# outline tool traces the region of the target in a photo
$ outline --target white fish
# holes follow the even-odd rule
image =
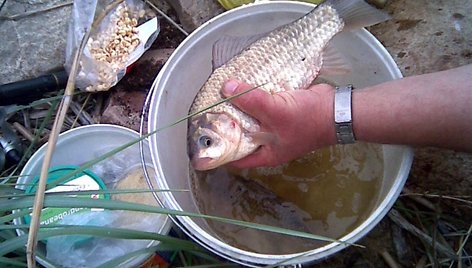
[[[389,19],[387,15],[370,6],[362,0],[329,0],[315,7],[310,13],[295,21],[263,35],[242,38],[224,37],[213,46],[213,65],[215,69],[198,93],[190,109],[190,113],[196,112],[217,102],[224,98],[220,92],[225,82],[230,79],[238,79],[254,86],[263,85],[261,88],[270,92],[303,89],[307,88],[320,72],[338,72],[346,69],[346,65],[342,61],[335,49],[329,47],[329,42],[335,35],[343,30],[359,28],[377,23]],[[190,118],[188,136],[190,161],[196,170],[205,170],[212,169],[229,162],[240,159],[248,155],[265,143],[264,139],[257,121],[228,102],[212,108],[201,114]]]

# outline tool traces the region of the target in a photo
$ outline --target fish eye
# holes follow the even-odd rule
[[[199,144],[207,148],[211,146],[212,144],[213,143],[211,138],[207,136],[201,136],[199,139]]]

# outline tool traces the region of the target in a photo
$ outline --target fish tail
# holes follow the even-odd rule
[[[389,15],[371,6],[363,0],[328,0],[324,2],[323,1],[322,5],[328,5],[334,8],[337,12],[339,16],[345,23],[344,30],[348,30],[347,31],[360,28],[365,27],[379,23],[390,19]]]

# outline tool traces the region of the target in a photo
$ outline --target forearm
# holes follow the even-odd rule
[[[443,72],[405,78],[362,89],[354,89],[352,94],[352,107],[353,129],[355,137],[359,141],[388,144],[403,144],[415,146],[435,146],[472,152],[472,87],[469,80],[472,76],[472,64],[463,67]],[[263,133],[269,133],[273,138],[254,153],[232,164],[241,168],[272,165],[277,165],[297,158],[313,150],[336,144],[336,136],[334,124],[334,88],[327,84],[312,86],[307,90],[289,91],[271,94],[259,89],[240,96],[232,100],[233,104],[258,120]],[[237,81],[227,83],[222,92],[226,97],[245,92],[253,87]]]
[[[416,76],[389,82],[363,89],[357,89],[353,91],[352,103],[354,132],[358,141],[395,144],[406,144],[420,146],[433,146],[472,151],[472,87],[469,80],[472,76],[472,64],[464,67],[438,73]]]

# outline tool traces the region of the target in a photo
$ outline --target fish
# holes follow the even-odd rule
[[[239,220],[261,224],[313,234],[312,228],[308,223],[312,219],[310,215],[295,204],[278,195],[261,182],[256,179],[246,177],[234,172],[232,168],[223,167],[212,170],[192,172],[192,190],[199,209],[204,214]],[[292,253],[294,249],[303,246],[302,248],[312,248],[320,242],[293,236],[261,231],[253,228],[244,227],[217,221],[209,220],[208,222],[214,232],[225,241],[234,246],[258,252],[262,251],[272,254],[283,254]],[[283,244],[276,242],[283,240]]]
[[[306,89],[319,74],[346,73],[350,68],[341,54],[330,44],[330,40],[338,33],[375,24],[389,19],[388,15],[371,6],[362,0],[327,0],[299,19],[269,32],[256,35],[239,37],[223,36],[213,45],[212,54],[213,71],[196,95],[188,114],[199,113],[189,118],[188,129],[188,153],[191,164],[197,170],[209,170],[242,158],[250,154],[263,145],[273,141],[271,134],[262,132],[258,121],[228,102],[224,102],[209,109],[202,113],[197,112],[224,100],[221,90],[225,82],[231,79],[239,80],[272,93],[284,91]]]

